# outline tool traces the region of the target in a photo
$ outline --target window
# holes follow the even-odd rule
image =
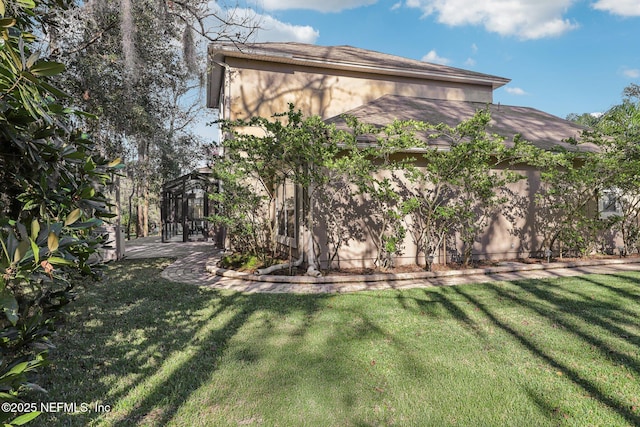
[[[614,189],[606,189],[601,192],[598,202],[598,207],[601,218],[607,218],[611,216],[622,216],[622,211],[621,204],[619,200],[618,192]]]
[[[297,228],[296,213],[296,195],[295,186],[291,181],[287,180],[278,190],[277,197],[277,229],[278,235],[289,239],[289,245],[295,242]]]

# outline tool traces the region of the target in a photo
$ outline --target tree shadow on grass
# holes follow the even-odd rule
[[[528,353],[541,361],[543,366],[582,389],[583,393],[618,415],[632,425],[640,425],[640,419],[634,398],[629,399],[612,390],[606,379],[594,376],[592,370],[599,370],[598,366],[589,366],[589,358],[583,359],[578,366],[558,353],[557,343],[549,347],[540,343],[539,339],[546,340],[544,335],[538,336],[525,326],[527,315],[531,316],[548,327],[562,331],[559,337],[565,336],[580,348],[586,346],[600,358],[609,361],[609,372],[632,372],[640,376],[640,362],[637,357],[640,346],[640,336],[637,332],[639,313],[633,304],[635,298],[634,288],[624,283],[637,282],[637,274],[633,276],[620,275],[621,285],[617,286],[610,276],[589,275],[565,280],[577,280],[577,286],[567,283],[559,284],[555,279],[541,280],[525,280],[509,283],[487,283],[475,286],[455,286],[444,288],[422,290],[423,295],[398,293],[396,297],[400,307],[437,319],[450,315],[479,339],[484,349],[491,349],[496,337],[490,331],[494,327],[503,332]],[[561,401],[550,398],[541,390],[525,379],[520,386],[528,397],[553,423],[562,417],[568,417]],[[590,286],[579,286],[586,281]],[[629,376],[631,385],[633,376]]]
[[[607,284],[600,280],[595,280],[590,277],[592,276],[585,276],[584,279],[600,287],[608,289],[608,290],[617,294],[624,298],[640,302],[640,276],[635,272],[630,272],[628,273],[621,273],[610,275],[608,277],[615,277],[627,282],[631,282],[637,284],[636,292],[631,291]]]
[[[449,288],[442,288],[435,291],[423,291],[424,298],[407,298],[405,294],[401,292],[397,294],[396,298],[401,306],[406,309],[410,308],[407,300],[413,301],[416,305],[418,309],[418,314],[433,317],[439,316],[441,306],[447,315],[453,315],[456,319],[460,321],[469,329],[477,333],[479,329],[475,321],[468,316],[465,312],[446,296],[446,291],[442,291]]]
[[[576,324],[565,319],[562,314],[565,309],[572,309],[570,314],[580,317],[584,322],[595,324],[613,332],[619,332],[619,328],[599,316],[590,314],[590,308],[602,309],[603,303],[599,301],[585,302],[558,295],[547,289],[553,286],[543,281],[525,281],[515,283],[519,288],[536,297],[538,301],[526,296],[521,298],[511,292],[507,292],[495,283],[484,284],[498,296],[517,304],[528,310],[532,310],[539,315],[555,322],[580,339],[599,348],[603,355],[638,372],[638,362],[633,358],[616,350],[599,338],[582,330]],[[488,305],[482,302],[470,292],[460,287],[452,287],[453,291],[469,302],[485,316],[494,325],[515,339],[521,346],[541,360],[548,366],[559,372],[598,401],[618,414],[633,425],[640,425],[640,416],[632,411],[627,403],[612,395],[607,393],[596,383],[588,379],[576,369],[562,362],[538,346],[535,342],[506,321],[501,320],[491,309]],[[550,406],[545,404],[542,409],[548,410]]]
[[[623,328],[622,325],[630,321],[637,321],[634,326],[638,326],[638,312],[624,309],[616,302],[606,302],[599,298],[590,299],[584,294],[565,287],[559,293],[557,287],[550,283],[543,281],[523,282],[521,288],[538,300],[528,299],[527,307],[540,315],[553,320],[555,323],[591,345],[597,347],[604,357],[618,363],[622,363],[640,376],[640,363],[634,358],[622,352],[596,334],[590,332],[581,325],[596,326],[605,330],[612,336],[617,338],[640,349],[640,336]],[[592,276],[584,276],[579,279],[599,286],[604,284]],[[498,294],[506,298],[505,292],[494,285],[488,285]],[[511,300],[523,304],[524,302],[510,295]],[[577,295],[580,299],[571,297]]]
[[[510,336],[524,349],[633,424],[640,422],[637,415],[598,383],[535,342],[519,326],[503,319],[501,301],[557,324],[582,341],[600,348],[604,356],[638,373],[637,360],[561,314],[567,310],[586,324],[593,324],[610,333],[620,335],[625,331],[621,325],[634,310],[622,310],[613,302],[586,299],[579,287],[564,287],[558,292],[551,281],[521,281],[514,285],[486,284],[482,296],[468,287],[389,292],[372,292],[334,297],[330,295],[248,294],[218,291],[169,282],[158,277],[167,261],[115,263],[103,284],[88,286],[84,296],[75,304],[67,328],[58,336],[59,348],[53,355],[55,365],[50,369],[49,400],[99,402],[115,406],[112,414],[50,414],[34,425],[56,425],[83,426],[91,423],[118,426],[142,425],[163,425],[184,420],[184,411],[194,409],[194,402],[203,405],[243,405],[235,396],[216,400],[239,384],[258,396],[277,395],[275,417],[283,411],[300,410],[299,419],[310,422],[306,411],[313,407],[317,392],[326,395],[317,404],[324,411],[329,407],[340,413],[333,424],[378,425],[390,420],[364,411],[359,401],[385,395],[375,388],[383,388],[388,370],[410,373],[419,379],[429,375],[428,367],[407,350],[415,342],[411,336],[400,336],[405,325],[391,320],[398,309],[433,318],[454,318],[480,338],[484,348],[493,346],[492,337],[486,332],[488,323]],[[250,413],[246,419],[235,418],[237,411],[223,419],[213,408],[203,413],[198,407],[197,413],[217,425],[260,421]],[[546,415],[555,410],[554,403],[532,389],[524,390]],[[237,382],[227,377],[236,373],[222,364],[241,364],[243,378]],[[227,387],[209,401],[205,395],[213,392],[211,387]],[[637,333],[626,333],[626,339],[638,348]],[[393,359],[376,355],[392,348]],[[283,399],[298,399],[297,403],[279,401]],[[361,302],[371,297],[372,305]],[[620,292],[633,292],[620,286]],[[419,321],[415,325],[432,324]]]
[[[165,425],[172,419],[183,403],[211,377],[230,342],[256,312],[265,311],[283,316],[295,312],[303,312],[308,318],[318,310],[325,295],[309,296],[257,294],[250,295],[218,291],[169,282],[158,276],[167,264],[166,260],[123,262],[111,266],[104,282],[87,286],[87,290],[72,309],[71,317],[56,340],[59,347],[52,355],[53,365],[46,374],[47,401],[96,402],[111,405],[112,413],[103,415],[106,425],[127,426],[140,424]],[[98,420],[99,412],[43,414],[34,425],[85,425]],[[249,361],[259,355],[241,352],[239,356]],[[302,334],[304,330],[297,330],[293,333]]]

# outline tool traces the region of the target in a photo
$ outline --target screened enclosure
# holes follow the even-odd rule
[[[207,195],[218,191],[218,182],[212,178],[210,169],[204,168],[165,183],[162,188],[161,212],[162,230],[162,242],[175,241],[218,241],[219,233],[210,227],[207,217],[215,211],[215,205]]]

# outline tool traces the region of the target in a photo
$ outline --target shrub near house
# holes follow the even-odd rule
[[[611,182],[610,167],[601,162],[601,152],[621,152],[593,133],[583,135],[586,127],[532,108],[493,104],[493,91],[508,83],[509,79],[347,46],[322,46],[297,43],[261,43],[242,45],[215,42],[210,46],[209,107],[217,109],[223,123],[248,125],[221,134],[222,144],[228,147],[245,132],[284,155],[290,155],[283,134],[264,133],[266,126],[254,126],[257,122],[287,119],[277,113],[293,103],[304,117],[321,120],[343,134],[333,137],[344,153],[357,160],[356,150],[349,150],[348,144],[357,145],[361,156],[376,158],[375,165],[359,165],[371,170],[369,183],[346,171],[330,176],[336,194],[297,184],[290,177],[279,182],[264,182],[271,188],[256,194],[269,200],[248,236],[265,236],[271,249],[316,268],[387,267],[393,264],[426,264],[475,259],[499,259],[538,256],[551,249],[555,255],[589,254],[593,249],[610,251],[621,244],[619,235],[608,233],[606,223],[598,218],[598,203]],[[532,145],[519,158],[497,152],[485,161],[491,167],[486,180],[466,180],[466,194],[476,194],[455,209],[435,203],[438,221],[428,223],[427,229],[440,231],[431,236],[424,231],[425,206],[434,177],[410,182],[413,177],[404,166],[412,163],[416,170],[426,174],[455,144],[457,152],[472,138],[479,142],[501,141],[508,150]],[[626,241],[634,234],[634,227],[624,220],[617,225]],[[471,126],[478,111],[486,110],[491,116],[488,122]],[[464,155],[453,163],[463,175],[471,170],[460,165],[466,162]],[[462,216],[466,216],[466,225],[447,225],[447,217],[455,221]],[[591,164],[606,168],[587,180]],[[386,153],[372,149],[388,146]],[[453,187],[464,186],[462,177]],[[422,129],[408,129],[419,122]],[[620,135],[626,127],[617,125]],[[565,168],[565,174],[553,172]]]
[[[509,149],[502,138],[487,131],[491,117],[489,110],[478,110],[472,118],[452,127],[445,124],[434,125],[417,121],[398,121],[381,128],[364,124],[353,118],[347,119],[348,127],[339,129],[319,120],[304,120],[298,111],[295,120],[290,120],[294,110],[291,105],[288,124],[280,123],[278,114],[275,118],[223,123],[225,129],[235,136],[224,143],[228,158],[217,163],[221,170],[233,170],[242,181],[269,182],[272,186],[270,191],[263,190],[252,193],[257,201],[262,196],[267,202],[260,211],[260,204],[254,204],[251,215],[267,224],[263,248],[251,246],[252,253],[277,254],[278,215],[270,218],[268,212],[278,210],[276,192],[289,179],[304,196],[304,212],[312,212],[311,218],[303,217],[307,231],[322,228],[325,238],[314,238],[311,246],[301,241],[296,246],[305,249],[307,260],[318,260],[320,253],[330,260],[324,267],[334,267],[331,255],[345,249],[356,238],[369,241],[377,249],[373,262],[380,270],[393,267],[395,256],[404,255],[406,235],[415,242],[414,260],[422,259],[428,270],[448,238],[456,251],[455,235],[462,244],[461,259],[466,265],[473,255],[474,246],[497,216],[508,217],[522,199],[512,196],[509,186],[525,178],[519,173],[523,163],[540,170],[540,186],[527,202],[534,211],[523,214],[533,216],[533,232],[538,243],[529,248],[529,254],[540,255],[550,249],[555,256],[572,255],[584,256],[598,252],[611,252],[616,246],[614,233],[620,230],[625,253],[629,253],[637,237],[640,185],[638,161],[629,155],[629,143],[612,143],[604,127],[583,134],[590,150],[581,150],[579,143],[574,150],[545,151],[517,137]],[[610,187],[626,191],[620,201],[625,208],[621,215],[603,219],[598,211],[598,198]],[[322,156],[302,157],[305,141],[315,141],[310,147],[323,147]],[[246,132],[246,128],[259,123],[265,133],[262,138]],[[322,205],[336,205],[338,198],[351,200],[339,210],[326,210]],[[294,123],[315,124],[297,127],[297,136],[282,131]],[[343,222],[335,218],[341,216],[355,218],[347,231]],[[448,140],[446,151],[431,141]],[[316,176],[300,175],[299,170],[322,172]],[[270,158],[256,157],[266,145]],[[293,139],[304,144],[296,148],[292,143]],[[247,249],[237,245],[233,248],[242,252]],[[274,171],[271,177],[263,175],[270,170]],[[223,211],[232,212],[234,208],[227,206]],[[366,134],[368,144],[361,142]],[[253,187],[243,186],[243,192]]]

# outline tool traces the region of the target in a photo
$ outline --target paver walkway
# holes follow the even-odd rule
[[[349,282],[309,283],[269,282],[235,277],[224,277],[208,273],[205,265],[215,263],[219,256],[219,252],[212,243],[203,242],[173,243],[161,243],[159,238],[147,238],[127,242],[125,259],[136,259],[166,257],[179,258],[162,272],[162,277],[171,281],[234,291],[252,293],[262,292],[267,293],[337,293],[369,290],[402,289],[436,286],[446,286],[493,281],[506,281],[526,279],[539,279],[574,276],[588,274],[613,274],[625,271],[640,271],[640,258],[628,258],[616,260],[603,260],[602,265],[585,265],[569,268],[554,268],[546,270],[527,270],[493,273],[479,273],[477,269],[472,274],[444,277],[370,281],[362,280],[363,276],[350,277]],[[606,264],[613,261],[617,264]]]

